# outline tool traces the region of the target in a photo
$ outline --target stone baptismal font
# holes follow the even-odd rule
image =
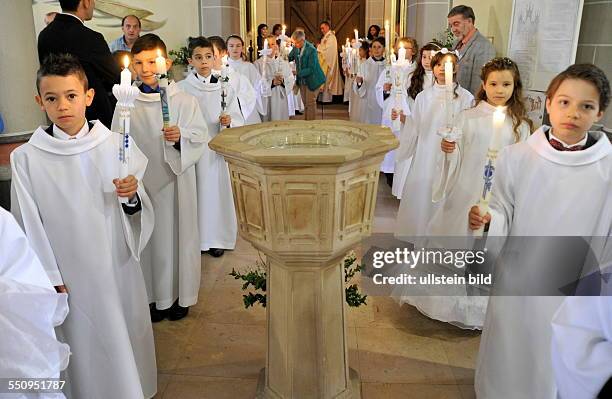
[[[322,120],[272,122],[224,130],[209,143],[209,147],[226,158],[229,167],[240,236],[266,255],[267,266],[267,356],[265,372],[261,375],[257,398],[322,398],[360,398],[359,377],[348,365],[343,257],[372,231],[380,165],[385,154],[398,146],[398,141],[388,128],[342,121]]]

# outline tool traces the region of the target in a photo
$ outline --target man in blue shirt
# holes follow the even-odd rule
[[[118,51],[131,51],[132,44],[140,37],[141,27],[141,23],[139,18],[133,15],[127,15],[122,20],[122,27],[123,35],[109,44],[109,48],[112,54]]]

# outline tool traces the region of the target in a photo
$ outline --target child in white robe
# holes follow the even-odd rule
[[[262,77],[266,77],[266,80],[271,87],[271,92],[269,97],[262,96],[262,103],[264,111],[261,115],[262,121],[289,120],[289,106],[288,97],[292,95],[295,78],[291,70],[288,62],[280,57],[277,43],[273,35],[266,38],[271,55],[268,58],[263,56],[256,60],[253,64],[258,70]]]
[[[390,128],[395,136],[399,138],[402,127],[402,123],[405,122],[405,116],[410,114],[410,110],[408,92],[412,75],[416,68],[417,64],[415,57],[418,52],[418,46],[415,39],[408,37],[402,37],[395,43],[395,54],[399,55],[399,48],[403,49],[406,53],[402,62],[394,62],[390,70],[390,77],[386,76],[386,73],[380,75],[376,85],[376,97],[378,104],[382,109],[382,125]],[[381,165],[381,172],[385,173],[388,182],[392,187],[392,180],[394,179],[395,165],[395,156],[396,150],[392,150],[385,154],[384,160]],[[399,121],[396,115],[400,114]]]
[[[376,85],[381,74],[385,72],[386,62],[384,57],[385,45],[384,37],[379,37],[374,39],[370,47],[370,56],[362,65],[362,71],[356,76],[355,81],[357,88],[358,95],[366,102],[365,111],[361,118],[360,122],[371,124],[380,125],[382,120],[382,110],[376,98]]]
[[[70,55],[51,55],[43,63],[38,73],[37,86],[39,93],[37,101],[53,124],[47,128],[39,127],[27,143],[16,149],[11,155],[12,183],[12,212],[24,231],[56,290],[68,294],[69,314],[58,330],[58,336],[69,344],[72,354],[65,376],[68,381],[63,391],[68,398],[105,398],[109,397],[152,398],[157,391],[154,341],[150,318],[147,311],[146,289],[139,261],[140,253],[151,235],[154,210],[141,182],[148,160],[130,139],[131,155],[127,176],[121,176],[117,153],[123,145],[123,136],[109,131],[100,121],[86,122],[85,109],[91,102],[94,94],[92,89],[88,90],[85,72],[76,58]],[[128,203],[121,203],[119,198],[125,198]]]
[[[0,207],[0,282],[0,329],[3,337],[0,341],[0,358],[2,362],[0,369],[0,378],[22,379],[27,378],[60,378],[60,373],[68,365],[70,350],[68,345],[57,340],[54,328],[62,324],[68,313],[67,294],[56,292],[39,260],[19,226],[11,214]],[[53,397],[65,398],[61,393]]]
[[[476,106],[464,111],[458,116],[457,128],[463,133],[456,143],[442,139],[441,150],[437,155],[437,181],[434,185],[434,200],[441,201],[429,224],[428,231],[427,248],[441,248],[472,249],[474,245],[473,235],[469,229],[467,215],[471,207],[478,202],[483,188],[483,171],[492,134],[493,114],[497,107],[504,107],[507,116],[502,129],[500,145],[505,146],[526,140],[531,131],[531,122],[526,116],[526,111],[523,99],[522,85],[517,64],[506,58],[496,58],[483,67],[481,77],[484,83],[477,96]],[[458,292],[458,296],[432,296],[426,299],[420,298],[401,298],[407,302],[416,301],[420,311],[429,317],[468,329],[481,329],[484,321],[488,296],[469,296],[466,292]],[[426,265],[419,267],[423,273],[428,273],[438,267],[447,268],[440,273],[450,275],[458,270],[453,264],[447,266],[437,265],[431,268]],[[451,240],[447,237],[456,237]]]
[[[470,228],[474,230],[490,222],[488,240],[493,236],[507,237],[505,246],[525,237],[531,242],[543,241],[543,237],[573,238],[608,237],[612,231],[612,144],[603,132],[589,132],[592,125],[601,119],[610,100],[610,84],[603,71],[591,64],[573,65],[553,79],[548,88],[546,104],[552,127],[544,125],[524,142],[503,148],[498,157],[489,212],[482,216],[478,205],[471,208],[469,215]],[[551,359],[552,318],[562,302],[562,296],[490,296],[477,363],[475,387],[478,398],[529,398],[550,399],[557,398]],[[555,248],[547,248],[543,254],[536,247],[529,251],[518,251],[512,257],[524,255],[535,261],[515,262],[497,270],[493,290],[504,288],[516,293],[533,282],[544,284],[560,271],[558,263],[543,266],[543,261],[555,254]],[[593,254],[600,265],[609,264],[609,255],[593,246]],[[556,251],[565,251],[566,247],[559,247]]]
[[[155,34],[147,34],[139,38],[132,47],[133,66],[138,76],[140,93],[131,112],[131,135],[149,159],[149,166],[143,178],[154,205],[156,223],[151,239],[143,254],[142,266],[147,286],[152,321],[157,322],[167,318],[172,321],[181,319],[187,315],[189,307],[197,302],[200,283],[201,263],[197,217],[197,201],[195,164],[200,158],[209,139],[208,132],[196,99],[192,96],[179,90],[174,82],[170,82],[167,90],[170,118],[169,127],[163,128],[161,101],[155,63],[158,48],[165,55],[165,43]],[[118,107],[113,118],[113,126],[118,127],[121,121]],[[166,67],[170,68],[171,62],[168,58]]]
[[[350,50],[347,50],[347,46],[345,45],[342,46],[342,50],[340,54],[341,60],[342,71],[342,75],[344,78],[343,103],[348,103],[350,96],[350,90],[352,90],[352,85],[354,80],[354,76],[352,74],[352,70],[354,66],[350,64],[353,62],[353,58],[352,53],[354,47],[355,39],[352,39],[348,45]],[[349,115],[350,113],[350,102],[349,104]]]
[[[408,109],[412,109],[417,95],[422,91],[433,86],[434,82],[433,73],[430,62],[432,57],[436,52],[442,49],[437,43],[428,43],[420,49],[420,54],[416,63],[416,68],[411,75],[408,87]],[[401,200],[402,192],[409,170],[410,165],[412,161],[412,157],[399,161],[395,160],[394,174],[392,188],[392,195]],[[399,117],[402,124],[402,130],[406,119],[406,115],[402,115],[392,111],[391,118],[392,121]],[[399,139],[402,140],[402,135],[400,134]]]
[[[258,70],[252,63],[245,61],[244,50],[244,41],[240,36],[234,35],[230,35],[226,41],[228,59],[227,59],[229,66],[242,75],[247,78],[256,93],[257,98],[256,105],[256,110],[248,115],[245,115],[245,125],[260,123],[261,121],[260,113],[262,115],[265,111],[262,100],[263,92],[262,84],[263,84],[262,76]]]
[[[288,97],[288,101],[289,117],[294,116],[297,114],[301,115],[304,111],[304,105],[299,89],[299,85],[294,85],[293,92]],[[292,73],[295,77],[296,68],[295,61],[290,61],[289,63]],[[292,47],[288,47],[286,50],[286,53],[289,54]]]
[[[555,379],[558,390],[559,398],[583,399],[602,398],[612,398],[612,297],[608,296],[592,297],[567,297],[553,318],[552,327],[552,359]]]
[[[214,75],[221,74],[222,68],[229,77],[229,83],[237,94],[239,107],[245,124],[249,124],[248,122],[258,123],[261,122],[258,111],[263,109],[260,98],[256,89],[251,82],[248,77],[241,73],[237,70],[229,66],[229,58],[226,43],[224,39],[218,36],[211,36],[207,38],[213,45],[215,53],[213,72]]]
[[[364,64],[369,57],[369,43],[365,40],[360,42],[360,46],[358,50],[358,56],[357,65],[354,66],[352,82],[349,88],[349,120],[357,122],[364,122],[367,115],[367,98],[362,98],[359,94],[359,89],[356,80],[356,76],[363,76]]]
[[[439,52],[433,58],[431,63],[436,81],[434,86],[421,92],[417,97],[411,114],[406,120],[400,141],[400,147],[397,153],[397,160],[402,161],[414,156],[404,187],[397,218],[396,236],[410,238],[416,241],[426,235],[428,224],[437,208],[437,204],[432,203],[432,189],[435,177],[436,156],[440,150],[440,137],[438,133],[440,129],[445,127],[446,94],[444,64],[448,60],[452,60],[455,76],[457,69],[457,56],[452,53],[446,53]],[[461,111],[471,107],[473,103],[473,96],[454,81],[454,87],[453,98],[451,106],[453,115],[458,115]]]
[[[225,249],[234,249],[237,235],[237,222],[228,166],[223,156],[207,148],[196,166],[198,201],[198,212],[200,236],[200,249],[215,257],[222,256]],[[220,75],[213,75],[212,70],[214,62],[214,52],[212,43],[203,37],[191,39],[188,49],[190,54],[189,63],[195,70],[177,85],[180,89],[194,96],[198,101],[201,112],[206,122],[209,134],[214,137],[223,128],[243,126],[244,122],[238,106],[237,94],[228,82],[222,83],[224,76]],[[222,99],[225,103],[225,110],[222,109]],[[224,89],[225,98],[221,98]]]

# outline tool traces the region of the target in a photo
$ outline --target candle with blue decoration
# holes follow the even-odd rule
[[[160,99],[163,123],[163,127],[166,128],[170,127],[170,122],[169,99],[167,91],[169,83],[168,79],[166,59],[163,57],[160,48],[157,51],[158,56],[155,60],[156,64],[156,74],[158,82],[160,93]],[[165,142],[167,146],[171,146],[175,143],[166,140]]]
[[[497,107],[497,108],[493,115],[492,131],[492,135],[490,139],[489,147],[487,153],[487,159],[484,168],[483,178],[484,182],[478,205],[480,215],[484,217],[489,210],[489,206],[491,191],[493,185],[495,173],[495,166],[497,158],[502,142],[502,130],[505,119],[504,107]],[[474,236],[481,237],[484,231],[484,225],[481,228],[473,232]]]
[[[134,102],[139,94],[139,89],[131,85],[131,73],[129,70],[129,58],[126,54],[124,58],[124,68],[121,74],[121,80],[119,85],[114,85],[112,92],[117,99],[117,106],[119,109],[119,122],[120,129],[119,133],[123,135],[121,144],[119,150],[119,174],[122,179],[129,175],[130,145],[130,111],[134,106]],[[119,201],[123,203],[127,203],[129,198],[123,197],[119,197]]]

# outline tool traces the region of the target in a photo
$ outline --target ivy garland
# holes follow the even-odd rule
[[[253,267],[247,270],[243,273],[234,269],[228,274],[238,280],[243,280],[242,290],[248,290],[250,286],[253,290],[242,296],[245,309],[258,304],[265,308],[267,303],[266,289],[267,275],[265,261],[260,257]],[[366,303],[367,296],[361,293],[357,284],[349,284],[353,277],[364,268],[364,265],[356,264],[356,256],[352,251],[343,259],[344,270],[345,290],[346,302],[351,307],[358,307]]]

